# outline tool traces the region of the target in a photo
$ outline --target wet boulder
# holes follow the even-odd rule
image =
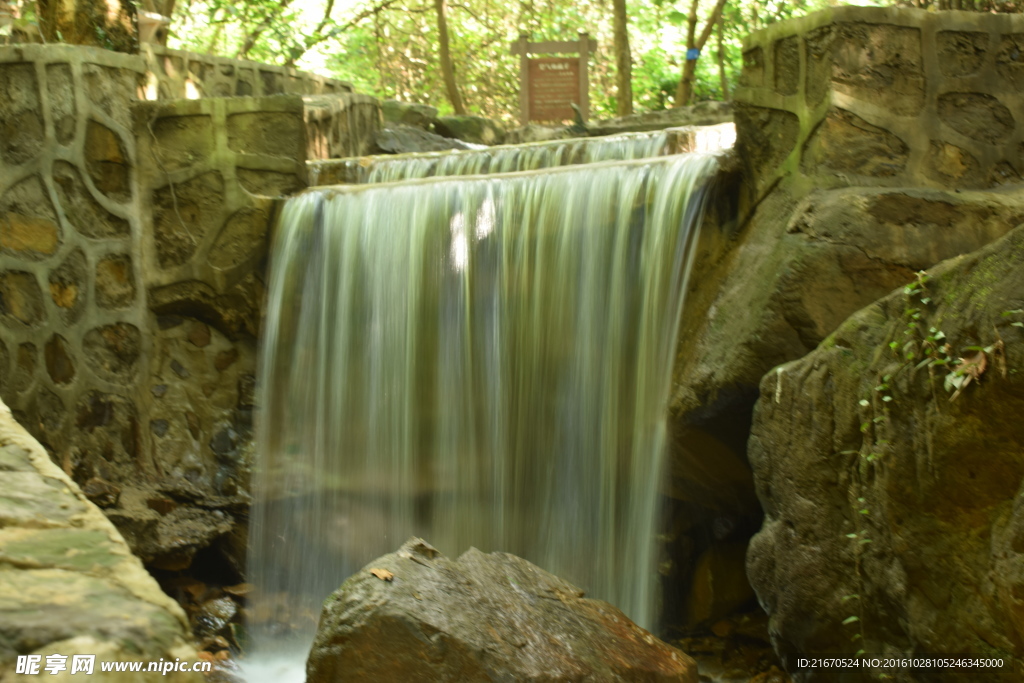
[[[437,119],[438,111],[434,106],[405,102],[389,99],[380,103],[385,124],[396,124],[429,130],[430,125]]]
[[[606,602],[583,597],[583,591],[516,556],[470,549],[456,560],[446,558],[423,540],[412,538],[396,552],[377,559],[349,579],[325,601],[319,628],[307,665],[307,683],[364,680],[416,682],[459,681],[635,681],[697,683],[697,666],[689,656],[654,637]]]
[[[462,141],[445,137],[410,126],[393,124],[377,132],[375,139],[375,149],[376,153],[391,154],[420,153],[455,149],[459,150],[471,148]]]
[[[446,137],[458,139],[469,143],[487,145],[498,145],[503,143],[505,139],[505,130],[493,120],[482,117],[467,115],[441,117],[435,121],[434,128],[437,133]]]

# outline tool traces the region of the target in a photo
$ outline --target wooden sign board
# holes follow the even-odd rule
[[[530,58],[528,62],[528,94],[530,106],[530,121],[557,121],[572,120],[575,114],[569,103],[580,105],[579,86],[579,61],[574,58]]]
[[[527,35],[522,34],[517,42],[512,44],[512,54],[520,55],[520,89],[521,122],[524,126],[530,122],[560,122],[574,119],[575,113],[569,104],[577,104],[585,122],[589,116],[588,73],[589,55],[596,50],[597,44],[585,32],[581,32],[577,41],[566,41],[530,42]],[[572,54],[572,57],[534,57],[542,54]]]

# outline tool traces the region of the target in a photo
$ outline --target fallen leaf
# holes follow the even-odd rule
[[[987,354],[983,351],[979,351],[971,356],[959,358],[961,364],[957,366],[955,373],[960,380],[954,383],[956,390],[950,398],[951,402],[955,400],[971,382],[979,379],[982,374],[986,371],[988,363]]]
[[[379,568],[372,568],[368,571],[377,578],[384,581],[388,582],[392,581],[394,577],[393,573],[385,569]]]

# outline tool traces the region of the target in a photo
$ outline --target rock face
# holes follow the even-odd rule
[[[703,569],[726,566],[734,547],[761,526],[761,516],[747,459],[747,433],[762,376],[776,366],[808,354],[851,314],[913,279],[913,272],[982,247],[1024,221],[1022,193],[997,188],[1024,178],[1020,145],[1020,96],[1019,37],[1024,31],[1024,17],[890,8],[837,7],[755,32],[744,42],[744,70],[735,91],[736,157],[743,166],[743,180],[732,204],[740,227],[703,230],[683,318],[673,381],[671,475],[664,488],[672,515],[663,533],[671,562],[663,563],[666,614],[681,621],[716,612],[719,596],[703,595],[706,586],[721,594],[722,582],[702,579]]]
[[[606,602],[584,598],[581,590],[517,557],[502,553],[485,554],[473,548],[452,562],[422,540],[412,538],[395,553],[383,556],[349,579],[327,599],[307,667],[308,683],[324,683],[345,680],[428,682],[453,681],[670,681],[697,683],[696,665],[690,657],[654,638]]]
[[[767,373],[761,384],[748,451],[766,517],[762,529],[751,541],[747,562],[750,580],[769,616],[774,646],[790,668],[797,656],[865,650],[870,653],[964,653],[1005,659],[1004,669],[985,670],[984,681],[1019,681],[1024,669],[1024,423],[1024,231],[1022,224],[1003,238],[971,254],[944,262],[923,278],[854,314],[807,357]],[[977,671],[926,680],[980,680]],[[820,673],[799,680],[837,680]]]
[[[470,143],[486,145],[494,145],[503,144],[505,137],[505,130],[495,122],[489,119],[476,116],[462,115],[441,117],[435,121],[434,126],[435,131],[443,136],[457,139]]]
[[[179,605],[163,593],[112,525],[67,476],[50,461],[44,449],[15,422],[6,406],[0,401],[0,529],[0,681],[33,680],[39,676],[15,674],[18,655],[42,655],[41,670],[46,664],[45,655],[60,654],[69,658],[76,654],[96,654],[99,661],[176,659],[197,661],[196,651],[187,643],[188,623]],[[173,673],[166,679],[159,673],[135,674],[133,681],[175,680],[181,683],[204,680],[198,673]],[[93,679],[104,681],[125,680],[125,673],[102,673],[97,663]]]
[[[434,107],[427,105],[406,102],[390,99],[381,102],[381,108],[384,121],[388,124],[395,124],[419,128],[427,131],[437,118],[438,110]]]
[[[547,126],[539,124],[530,124],[507,131],[504,142],[505,145],[539,142],[575,137],[568,126]]]
[[[609,135],[630,132],[640,132],[658,130],[670,127],[687,126],[706,126],[732,121],[732,104],[725,102],[706,101],[685,107],[675,108],[638,114],[586,124],[591,135]]]
[[[670,497],[673,516],[669,529],[672,564],[666,583],[666,613],[683,615],[692,627],[724,616],[740,597],[736,582],[721,582],[722,576],[742,576],[741,564],[722,574],[728,558],[743,558],[733,550],[760,527],[761,513],[747,459],[747,429],[761,378],[775,366],[810,353],[851,314],[914,279],[914,273],[947,258],[969,253],[1006,234],[1024,219],[1024,197],[1009,193],[971,191],[951,192],[929,189],[846,188],[816,191],[799,200],[781,188],[769,195],[738,234],[706,228],[683,316],[670,415],[674,446],[664,492]],[[716,581],[702,580],[700,569],[718,566]],[[708,596],[701,586],[731,595],[723,603],[717,595]]]
[[[392,125],[382,129],[376,134],[375,143],[378,151],[387,154],[396,154],[439,151],[453,149],[470,149],[468,145],[461,141],[425,131],[415,127],[402,125]]]

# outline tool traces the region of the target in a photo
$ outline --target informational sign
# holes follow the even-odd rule
[[[579,88],[579,60],[572,58],[530,58],[528,62],[529,75],[528,80],[530,111],[530,119],[536,121],[557,121],[572,120],[575,116],[570,104],[580,105]]]
[[[554,123],[574,120],[575,113],[570,105],[574,104],[578,106],[585,122],[589,116],[588,75],[589,55],[596,50],[597,44],[585,32],[581,32],[577,41],[559,41],[531,42],[526,34],[522,34],[517,42],[512,45],[512,53],[520,56],[520,87],[521,123],[538,122]],[[570,57],[538,57],[547,54],[575,55]]]

